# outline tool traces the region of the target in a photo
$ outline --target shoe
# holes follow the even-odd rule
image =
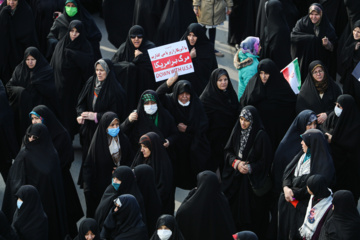
[[[224,54],[221,52],[217,50],[215,50],[215,55],[218,57],[224,57]]]

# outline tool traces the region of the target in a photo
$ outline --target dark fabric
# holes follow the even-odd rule
[[[96,112],[98,122],[100,122],[103,114],[108,111],[112,111],[118,115],[120,122],[125,118],[126,94],[120,83],[118,81],[115,75],[113,65],[110,60],[104,59],[110,71],[105,79],[97,98],[95,105],[93,106],[94,93],[94,89],[96,85],[96,80],[97,78],[96,73],[91,77],[87,81],[80,94],[78,99],[78,103],[76,108],[78,116],[82,113],[86,111]],[[96,121],[86,120],[84,124],[80,126],[80,138],[82,146],[83,152],[82,158],[84,162],[88,153],[88,150],[97,126]],[[80,171],[78,184],[82,185],[82,174]]]
[[[231,14],[229,16],[228,42],[228,43],[232,45],[238,44],[246,38],[246,37],[255,35],[256,18],[260,0],[250,1],[233,0],[233,5]],[[246,22],[246,24],[242,24],[240,23]]]
[[[146,221],[148,236],[152,234],[156,226],[157,219],[159,218],[162,212],[162,203],[159,192],[156,187],[155,178],[155,172],[150,165],[142,164],[135,167],[134,171],[139,189],[143,197],[146,214]]]
[[[72,139],[78,131],[78,125],[76,121],[76,109],[77,99],[85,83],[93,73],[92,69],[94,56],[90,43],[86,38],[85,30],[83,24],[78,20],[73,20],[69,25],[66,33],[60,40],[56,46],[50,64],[54,70],[55,83],[60,105],[60,110],[62,118],[62,122],[68,131]],[[70,31],[75,27],[80,34],[73,42],[69,37]]]
[[[272,178],[274,183],[273,187],[276,193],[280,193],[282,190],[282,178],[284,171],[286,167],[299,152],[302,148],[301,147],[301,143],[302,139],[300,135],[306,131],[306,127],[309,120],[310,115],[316,113],[310,110],[304,110],[298,114],[298,115],[294,120],[292,124],[287,131],[284,137],[280,143],[275,153],[272,168]]]
[[[165,226],[171,230],[172,232],[172,234],[169,240],[184,240],[184,238],[179,228],[175,218],[171,215],[169,215],[165,214],[165,215],[160,216],[158,220],[157,221],[155,231],[150,240],[160,240],[159,236],[157,235],[157,231],[161,226]]]
[[[0,239],[3,240],[9,240],[9,239],[13,240],[17,240],[18,238],[18,237],[14,230],[11,226],[6,217],[4,213],[0,210]]]
[[[28,240],[36,239],[43,240],[48,240],[48,219],[46,214],[44,211],[39,193],[35,187],[30,185],[24,185],[18,189],[16,195],[16,202],[19,197],[23,202],[19,210],[18,207],[14,214],[12,225],[14,228],[19,238],[19,239]]]
[[[307,191],[306,184],[309,177],[315,174],[322,175],[325,179],[326,184],[331,187],[334,183],[335,179],[335,171],[332,158],[328,144],[322,132],[316,129],[311,129],[302,134],[302,139],[311,151],[310,166],[310,173],[295,177],[294,172],[299,160],[304,153],[302,149],[287,166],[284,172],[283,179],[283,187],[286,186],[292,189],[295,199],[299,201],[296,208],[289,202],[286,202],[283,192],[280,196],[278,204],[279,213],[278,218],[278,239],[285,239],[289,237],[299,237],[299,233],[298,230],[303,223],[308,203],[310,196]]]
[[[101,232],[101,238],[107,239],[122,240],[148,240],[146,226],[142,220],[142,218],[139,205],[135,197],[129,194],[124,194],[118,197],[122,205],[115,213],[115,207],[112,207],[105,220],[103,228]]]
[[[337,117],[333,111],[328,118],[323,124],[322,128],[324,132],[329,132],[332,136],[330,145],[335,167],[337,180],[334,189],[337,190],[350,190],[353,194],[355,199],[359,199],[360,195],[360,149],[358,148],[360,141],[360,114],[357,108],[353,97],[347,94],[339,96],[336,102],[338,102],[343,109],[339,118]]]
[[[157,46],[159,46],[175,42],[179,40],[184,32],[185,32],[187,27],[192,23],[196,23],[197,21],[196,15],[194,13],[192,4],[192,0],[166,0],[166,5],[163,11],[157,28],[157,32],[155,42]]]
[[[252,232],[248,231],[243,231],[236,234],[237,239],[235,240],[258,240],[258,238],[256,234]]]
[[[16,8],[13,14],[10,6],[7,6],[7,1],[4,1],[0,6],[0,32],[2,33],[0,37],[0,79],[3,81],[4,85],[8,82],[15,68],[21,61],[23,57],[23,54],[28,47],[32,46],[37,47],[38,43],[36,35],[35,24],[31,8],[25,0],[19,0]]]
[[[224,166],[224,148],[239,114],[239,105],[236,93],[232,85],[228,72],[222,68],[218,68],[212,72],[208,83],[200,97],[200,99],[204,107],[204,109],[209,121],[209,127],[207,132],[207,136],[210,142],[211,152],[211,157],[209,169],[215,171],[219,166],[221,172]],[[220,77],[225,75],[228,80],[228,85],[225,91],[220,90],[217,85],[217,82]]]
[[[79,233],[77,237],[73,240],[86,240],[85,237],[85,236],[90,230],[95,236],[96,237],[92,240],[100,240],[100,233],[97,222],[94,219],[90,218],[85,218],[80,224],[79,229]]]
[[[314,195],[312,205],[313,206],[321,199],[329,197],[331,194],[331,193],[328,188],[328,184],[326,182],[325,178],[321,175],[316,174],[309,177],[306,184],[309,189],[313,194]]]
[[[265,128],[265,129],[269,136],[274,150],[275,150],[295,117],[295,111],[296,97],[294,93],[276,65],[271,59],[262,59],[258,66],[258,73],[251,78],[243,94],[240,99],[240,104],[241,108],[250,105],[254,106],[258,111]],[[262,83],[260,76],[260,70],[270,74],[269,78],[265,84]]]
[[[100,201],[100,198],[111,181],[112,177],[112,172],[117,165],[115,164],[109,149],[109,139],[111,136],[107,133],[107,129],[114,119],[118,119],[118,115],[112,112],[106,112],[101,119],[92,139],[86,159],[83,168],[84,192],[88,202],[89,201],[94,204],[91,206],[87,206],[87,216],[92,217]],[[128,138],[121,130],[118,135],[121,153],[120,166],[130,166],[134,155]]]
[[[166,3],[166,0],[135,0],[134,10],[133,17],[133,25],[139,25],[143,27],[145,31],[145,33],[150,41],[154,41],[156,37],[157,30],[160,20],[162,14]]]
[[[359,227],[360,223],[360,216],[356,204],[350,191],[345,190],[341,190],[334,193],[333,200],[334,209],[331,215],[326,220],[320,234],[320,240],[329,240],[342,239],[347,240],[360,238],[360,231]]]
[[[136,108],[139,98],[144,91],[150,89],[155,89],[155,80],[151,62],[147,50],[155,47],[154,43],[148,40],[146,33],[142,27],[136,24],[135,26],[131,27],[129,31],[125,42],[121,44],[121,45],[113,57],[112,60],[115,66],[116,75],[121,84],[124,88],[127,94],[127,108],[126,110],[128,113]],[[131,40],[131,35],[143,35],[142,41],[140,47],[136,49]],[[135,57],[134,51],[138,50],[143,53]]]
[[[108,182],[110,183],[103,194],[100,202],[96,210],[95,214],[95,218],[99,225],[99,229],[102,229],[105,219],[107,216],[111,207],[113,206],[113,200],[123,194],[130,194],[135,197],[138,203],[144,223],[146,222],[146,215],[143,198],[139,189],[136,182],[136,178],[131,168],[126,166],[121,166],[114,170],[113,178],[117,177],[116,178],[121,181],[120,187],[116,190],[112,185],[110,181]]]
[[[310,63],[307,76],[304,82],[301,87],[300,91],[297,97],[296,108],[296,112],[299,113],[304,110],[307,109],[313,110],[316,114],[325,113],[328,115],[333,111],[337,97],[341,95],[341,91],[340,87],[336,84],[330,76],[325,65],[321,61],[317,60]],[[320,98],[319,93],[315,86],[314,81],[315,81],[312,75],[313,70],[316,65],[321,65],[323,69],[324,73],[324,80],[322,81],[327,81],[328,86],[322,98]]]
[[[260,117],[256,109],[252,106],[247,106],[242,110],[249,110],[252,116],[251,131],[242,154],[242,159],[238,155],[241,143],[242,128],[239,121],[236,122],[229,139],[224,149],[225,161],[224,169],[222,175],[222,189],[229,202],[232,214],[237,230],[249,230],[253,231],[262,238],[266,232],[269,216],[265,202],[268,198],[268,194],[261,197],[255,195],[252,188],[261,188],[264,184],[269,173],[273,157],[273,152],[270,140],[267,134],[264,130]],[[234,169],[232,165],[235,159],[248,162],[252,170],[251,174],[245,175]]]
[[[197,188],[192,190],[182,203],[177,212],[176,217],[179,227],[185,239],[191,240],[200,239],[232,239],[232,235],[235,231],[234,223],[231,217],[230,209],[226,198],[222,192],[220,184],[216,174],[210,171],[205,171],[197,174]]]
[[[9,98],[9,101],[14,113],[14,123],[16,127],[16,134],[18,142],[20,143],[25,131],[30,124],[30,121],[28,115],[32,108],[40,104],[43,104],[47,106],[57,115],[59,109],[57,96],[54,79],[54,73],[52,68],[36,47],[28,47],[24,54],[23,61],[18,65],[13,73],[11,80],[6,85]],[[35,67],[31,70],[26,63],[26,58],[31,55],[36,61]]]
[[[139,99],[136,111],[138,115],[138,119],[136,121],[130,122],[128,118],[121,124],[120,128],[128,135],[133,148],[134,152],[138,151],[139,147],[139,140],[141,136],[149,132],[154,132],[159,135],[161,143],[164,143],[166,138],[168,140],[170,145],[176,145],[177,136],[177,130],[173,116],[169,112],[162,104],[156,92],[152,90],[147,90],[142,93]],[[155,98],[158,109],[156,113],[151,116],[147,114],[144,110],[144,101],[143,96],[147,94],[151,94]],[[157,120],[157,126],[152,118],[150,118],[155,115]]]
[[[6,182],[8,172],[11,166],[13,160],[16,156],[19,150],[19,146],[17,142],[15,132],[13,112],[9,104],[5,88],[2,82],[0,80],[0,110],[1,108],[0,115],[0,136],[2,136],[0,139],[0,171],[2,175],[4,182]]]
[[[290,30],[284,14],[286,9],[283,8],[281,1],[277,0],[268,0],[265,11],[266,13],[266,21],[264,33],[264,39],[260,39],[262,48],[261,51],[261,59],[265,58],[269,58],[273,60],[279,69],[282,69],[288,65],[292,60],[290,53]]]
[[[43,118],[43,124],[47,127],[53,143],[54,147],[57,152],[59,157],[62,175],[64,191],[65,195],[68,224],[70,233],[73,237],[77,234],[77,230],[76,225],[77,221],[84,216],[76,189],[70,172],[71,165],[74,160],[74,150],[72,145],[72,141],[68,132],[58,120],[54,114],[49,108],[44,105],[38,105],[31,111],[36,113]]]
[[[218,68],[216,57],[214,53],[214,45],[210,41],[206,35],[205,29],[201,25],[197,23],[191,23],[180,40],[186,40],[189,51],[190,52],[194,47],[196,51],[196,57],[191,59],[194,67],[194,71],[195,72],[179,76],[179,80],[188,80],[192,85],[195,93],[200,96],[207,84],[211,75],[212,71]],[[195,45],[191,46],[188,40],[188,34],[193,33],[197,38]]]
[[[63,14],[56,18],[53,24],[47,37],[48,39],[48,48],[46,58],[50,59],[58,42],[68,33],[68,28],[71,21],[75,20],[79,20],[83,23],[84,27],[84,32],[87,39],[90,43],[93,51],[93,63],[101,58],[100,46],[100,42],[102,37],[102,35],[93,18],[90,14],[82,5],[78,0],[75,0],[78,12],[75,16],[71,17],[68,16],[65,9],[63,10]]]
[[[340,81],[343,83],[343,93],[352,95],[356,102],[358,110],[360,107],[360,83],[352,74],[352,72],[359,62],[360,60],[360,48],[357,50],[355,50],[355,46],[360,42],[360,39],[355,41],[352,31],[348,37],[347,35],[347,40],[344,46],[341,51],[341,55],[340,56],[339,61],[344,72],[344,73]],[[360,27],[360,17],[359,20],[355,22],[353,30],[357,27]]]
[[[154,132],[149,132],[144,136],[148,136],[151,142],[151,147],[148,149],[151,151],[151,155],[146,159],[144,157],[141,151],[139,150],[132,164],[132,168],[133,168],[141,164],[147,164],[153,168],[154,172],[155,181],[156,187],[160,197],[162,204],[162,208],[161,213],[165,213],[172,214],[174,211],[174,195],[173,172],[173,167],[171,161],[167,152],[159,135]]]
[[[108,35],[108,41],[112,44],[118,49],[122,43],[126,41],[127,35],[129,30],[132,26],[135,1],[133,0],[121,0],[123,1],[115,0],[103,0],[102,3],[102,11],[105,24]]]
[[[348,23],[347,13],[345,5],[343,0],[338,0],[334,1],[330,0],[321,0],[317,1],[323,6],[325,12],[329,19],[329,20],[334,27],[337,36],[341,36],[344,30]]]
[[[15,160],[10,170],[5,191],[2,209],[7,216],[9,220],[12,220],[13,214],[16,208],[16,200],[14,196],[21,186],[26,184],[34,186],[38,190],[44,210],[48,218],[49,228],[49,238],[63,240],[68,232],[67,226],[66,209],[60,163],[58,155],[54,147],[49,133],[45,125],[41,124],[35,124],[28,127],[26,134],[38,136],[37,140],[29,142],[27,136],[24,137],[24,146],[20,151]]]
[[[322,17],[320,21],[319,28],[319,32],[318,36],[315,35],[314,30],[314,25],[309,18],[309,14],[303,17],[299,20],[297,22],[291,33],[291,55],[293,59],[297,57],[299,63],[302,80],[307,73],[307,68],[312,61],[317,60],[321,60],[330,70],[330,74],[332,78],[335,78],[336,69],[335,62],[335,53],[325,49],[325,48],[322,44],[322,39],[326,36],[331,43],[336,47],[337,41],[337,37],[334,29],[332,25],[328,19],[326,13],[322,11]],[[317,4],[318,7],[322,9],[322,5]]]
[[[174,148],[176,158],[173,161],[175,185],[186,189],[190,189],[196,185],[196,175],[200,172],[206,169],[209,163],[210,155],[210,145],[206,136],[206,132],[208,128],[208,120],[204,109],[199,99],[193,90],[191,83],[185,80],[180,80],[173,87],[172,93],[166,94],[169,89],[165,81],[157,90],[160,99],[164,105],[174,117],[176,124],[182,123],[187,125],[186,132],[179,132],[177,144]],[[191,96],[189,106],[185,107],[181,106],[178,102],[178,95],[184,92],[188,92]]]

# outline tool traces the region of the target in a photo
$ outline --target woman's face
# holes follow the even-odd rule
[[[70,37],[71,41],[74,41],[80,34],[76,28],[72,28],[69,34],[70,34]]]
[[[107,74],[103,67],[99,64],[97,64],[96,69],[96,74],[99,81],[104,81],[106,79],[107,75]]]
[[[36,60],[33,56],[29,55],[26,59],[26,65],[27,65],[29,69],[33,69],[36,65]]]
[[[228,81],[229,81],[226,75],[222,75],[217,81],[217,86],[220,90],[225,91],[227,89],[228,85]]]
[[[7,5],[11,7],[11,10],[13,10],[17,7],[18,3],[18,0],[7,0]]]
[[[149,148],[143,144],[141,144],[141,151],[143,154],[144,158],[148,158],[151,154],[151,152]]]
[[[95,236],[90,229],[85,235],[85,239],[88,240],[92,240],[96,237]]]
[[[356,27],[353,31],[353,36],[355,40],[360,40],[360,27]]]
[[[153,105],[157,103],[153,101],[152,101],[148,101],[143,104],[145,105]]]
[[[30,143],[31,142],[36,140],[39,138],[37,136],[28,134],[27,136]]]
[[[178,100],[184,104],[188,102],[188,100],[189,102],[191,97],[190,93],[186,92],[184,92],[178,95]]]
[[[159,227],[158,230],[170,230],[167,226],[163,225]]]
[[[265,84],[266,84],[267,80],[268,81],[270,74],[265,72],[266,71],[260,71],[260,75],[259,73],[262,83]]]
[[[144,37],[140,34],[136,35],[132,35],[130,36],[132,43],[133,44],[135,48],[139,48],[142,42],[143,38]]]
[[[321,18],[321,14],[317,13],[316,11],[312,11],[309,16],[312,23],[315,24],[319,22]]]
[[[306,130],[312,129],[316,129],[317,125],[317,120],[314,121],[310,123],[310,124],[306,126]]]
[[[114,119],[110,124],[107,129],[107,130],[110,129],[116,128],[119,127],[119,123],[120,124],[118,119]]]
[[[65,6],[70,7],[76,7],[76,5],[74,3],[70,2],[65,5]]]
[[[113,180],[114,183],[121,184],[121,180],[117,179],[119,178],[114,177]]]
[[[304,153],[307,153],[308,149],[308,147],[302,139],[301,143],[302,147]]]
[[[197,40],[197,36],[192,32],[191,31],[187,37],[189,42],[191,46],[194,46],[195,45]]]
[[[324,72],[322,67],[317,67],[312,71],[312,75],[315,80],[319,82],[321,82],[324,78]]]
[[[41,123],[42,123],[41,119],[37,116],[33,114],[31,114],[31,118],[32,124]]]
[[[250,125],[250,121],[249,121],[245,118],[244,117],[240,117],[239,121],[240,121],[241,128],[244,130],[248,129]]]

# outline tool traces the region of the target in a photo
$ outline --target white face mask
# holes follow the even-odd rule
[[[155,113],[156,113],[157,109],[158,109],[157,104],[153,104],[149,105],[144,105],[144,110],[147,114],[152,115]]]
[[[180,105],[184,107],[189,106],[190,102],[191,101],[189,101],[185,103],[182,103],[179,99],[178,102]]]
[[[340,117],[341,113],[342,113],[342,109],[338,108],[340,107],[335,106],[334,111],[336,116],[339,117]]]
[[[168,229],[162,229],[160,230],[161,229],[157,230],[157,234],[161,240],[167,240],[171,237],[172,233],[172,231]]]

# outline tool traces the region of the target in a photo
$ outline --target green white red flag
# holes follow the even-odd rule
[[[300,90],[301,86],[301,77],[300,70],[298,62],[298,58],[295,58],[294,60],[283,69],[279,72],[283,73],[284,78],[287,80],[290,86],[296,95],[297,94],[298,94]]]

